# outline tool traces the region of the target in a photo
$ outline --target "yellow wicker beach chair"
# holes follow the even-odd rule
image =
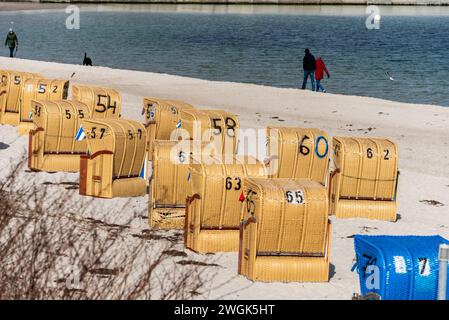
[[[328,200],[326,188],[319,183],[306,179],[244,179],[244,196],[243,214],[245,218],[241,223],[240,228],[239,273],[254,281],[270,281],[327,282],[329,278],[330,237],[331,233],[330,224],[328,220]]]
[[[152,160],[153,152],[153,148],[152,144],[154,140],[170,140],[170,136],[172,132],[176,127],[177,124],[180,119],[179,110],[184,109],[196,109],[193,106],[182,101],[153,98],[144,98],[143,105],[144,103],[144,122],[147,130],[148,144],[147,148],[149,156],[149,160]]]
[[[19,135],[23,135],[28,134],[30,130],[35,128],[32,118],[32,100],[56,100],[67,99],[69,85],[69,81],[65,80],[61,80],[41,78],[32,78],[26,80],[23,90],[20,107],[20,122],[18,126],[18,131]]]
[[[270,177],[275,178],[308,178],[318,182],[324,185],[328,176],[329,158],[329,136],[325,132],[318,129],[297,128],[289,127],[272,127],[267,127],[267,145],[270,162]]]
[[[21,98],[26,80],[33,78],[41,77],[41,75],[34,73],[23,72],[8,70],[0,70],[0,124],[7,124],[17,126],[20,121],[20,110]]]
[[[371,138],[339,137],[333,137],[335,170],[330,175],[330,212],[340,218],[363,218],[396,221],[397,205],[396,199],[399,181],[398,162],[398,149],[395,143],[387,139]]]
[[[203,151],[205,155],[213,156],[213,148],[208,148],[206,143],[202,143],[198,141],[186,140],[177,141],[161,140],[153,140],[153,147],[152,174],[150,182],[149,223],[151,227],[174,229],[182,229],[184,226],[186,199],[188,195],[188,168],[192,157],[197,157],[201,158]]]
[[[91,86],[79,85],[72,85],[72,99],[83,102],[87,105],[92,109],[92,113],[91,117],[94,119],[113,118],[119,118],[121,111],[121,98],[119,93],[115,89]]]
[[[196,109],[190,105],[177,101],[165,101],[153,99],[145,99],[146,108],[147,126],[151,140],[193,140],[205,142],[213,142],[218,153],[228,154],[231,155],[236,153],[239,129],[238,117],[222,110],[204,110]],[[149,145],[149,152],[152,153],[152,149]]]
[[[146,194],[147,187],[146,178],[146,131],[143,124],[130,120],[116,119],[107,119],[97,120],[92,119],[88,120],[83,120],[81,125],[87,137],[88,155],[81,156],[80,167],[80,194],[85,195],[105,198],[142,196]]]
[[[237,151],[239,131],[239,122],[238,117],[226,111],[220,110],[200,110],[195,109],[191,110],[180,110],[180,121],[176,129],[175,136],[181,137],[186,136],[204,142],[213,142],[218,153],[230,155],[234,155]]]
[[[226,251],[239,251],[239,225],[242,218],[241,203],[243,195],[243,179],[249,177],[266,177],[267,173],[264,164],[249,156],[237,156],[230,159],[223,157],[214,158],[210,163],[200,162],[193,162],[190,166],[190,178],[191,192],[187,202],[185,232],[185,241],[186,247],[194,251],[204,253]]]
[[[31,109],[33,113],[33,125],[36,129],[31,129],[29,133],[28,164],[30,169],[36,171],[45,171],[54,172],[59,171],[74,172],[78,172],[80,167],[80,155],[87,154],[87,145],[86,140],[76,141],[75,136],[80,126],[81,119],[90,117],[91,111],[88,106],[83,103],[78,101],[58,100],[49,101],[39,100],[40,101],[32,100],[31,105]]]

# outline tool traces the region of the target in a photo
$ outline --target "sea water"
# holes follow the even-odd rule
[[[6,33],[12,22],[18,35],[20,44],[17,56],[23,58],[68,63],[81,63],[85,52],[92,58],[94,65],[171,74],[213,80],[252,83],[279,87],[296,88],[301,86],[303,77],[302,60],[304,49],[309,48],[315,57],[322,56],[332,77],[322,82],[328,92],[375,97],[398,101],[449,106],[449,8],[412,7],[407,9],[393,7],[380,7],[381,18],[379,29],[368,30],[366,24],[368,15],[365,11],[366,7],[310,6],[193,6],[114,6],[104,5],[80,7],[80,29],[68,29],[66,25],[67,13],[63,10],[45,11],[0,12],[0,32]],[[0,54],[5,56],[9,53],[5,47]]]

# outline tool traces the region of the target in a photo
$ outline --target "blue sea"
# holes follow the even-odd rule
[[[0,31],[6,33],[12,22],[19,38],[20,45],[17,56],[22,58],[69,63],[81,63],[85,50],[96,65],[171,74],[213,80],[253,83],[281,87],[299,87],[302,82],[302,60],[304,48],[309,48],[316,57],[322,56],[331,74],[331,78],[322,81],[328,92],[375,97],[398,101],[449,106],[449,7],[434,8],[418,7],[404,8],[380,7],[381,20],[379,29],[367,30],[365,23],[367,16],[365,7],[301,6],[221,6],[193,5],[125,6],[104,5],[80,7],[80,29],[66,29],[67,15],[64,10],[20,11],[0,12]],[[7,55],[7,48],[2,48],[0,54]]]

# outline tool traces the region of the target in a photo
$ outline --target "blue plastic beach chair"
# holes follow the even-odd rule
[[[449,244],[449,241],[440,236],[378,236],[356,235],[354,241],[357,262],[355,266],[359,275],[361,292],[362,296],[372,293],[379,295],[382,300],[436,300],[438,296],[438,276],[439,272],[438,251],[440,243]],[[446,296],[449,297],[449,284]]]

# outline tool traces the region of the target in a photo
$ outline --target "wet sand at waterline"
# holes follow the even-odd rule
[[[122,117],[141,121],[142,100],[144,96],[177,99],[183,100],[201,108],[220,108],[237,114],[243,128],[263,128],[268,125],[316,127],[327,131],[331,136],[342,135],[390,138],[399,145],[399,166],[401,177],[398,200],[399,206],[399,220],[395,223],[360,219],[338,220],[332,217],[333,229],[331,240],[331,278],[329,283],[256,283],[237,275],[237,253],[213,254],[214,263],[203,267],[213,269],[218,274],[198,298],[263,299],[350,299],[353,292],[359,292],[358,275],[350,271],[353,264],[354,252],[352,235],[357,234],[376,234],[429,235],[438,234],[449,239],[449,108],[436,106],[408,104],[365,97],[347,96],[239,83],[209,81],[163,74],[113,69],[104,67],[92,67],[16,59],[0,58],[0,68],[34,72],[38,72],[50,78],[69,78],[75,72],[71,82],[113,87],[122,94]],[[148,197],[131,198],[130,212],[116,210],[130,199],[93,199],[94,210],[78,213],[81,218],[98,220],[105,224],[127,224],[129,241],[133,241],[132,233],[137,234],[149,228],[145,217],[148,204]],[[0,166],[5,169],[18,162],[21,153],[26,153],[29,137],[18,137],[16,127],[0,126]],[[20,173],[20,179],[35,179],[36,183],[52,183],[55,194],[68,183],[77,183],[79,174],[54,173],[33,173],[25,171]],[[186,251],[185,259],[192,261],[204,261],[206,256]],[[131,216],[131,208],[140,212],[141,216]],[[184,251],[182,242],[179,242],[178,249]],[[0,178],[5,177],[3,169]],[[183,258],[173,256],[174,260]]]

